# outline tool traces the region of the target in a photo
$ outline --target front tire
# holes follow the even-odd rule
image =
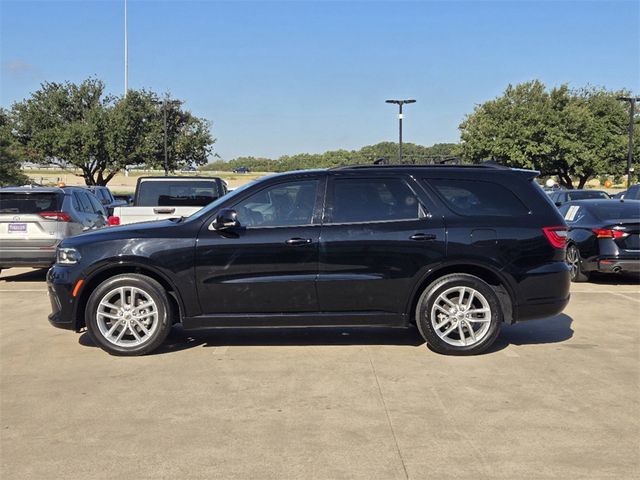
[[[127,356],[144,355],[154,350],[164,342],[172,326],[171,310],[166,291],[156,280],[140,274],[123,274],[112,277],[100,284],[93,292],[88,301],[85,313],[87,330],[91,338],[98,346],[112,355]]]
[[[420,332],[430,348],[439,353],[450,355],[471,355],[481,353],[491,346],[497,337],[503,320],[503,315],[499,298],[491,286],[479,278],[468,274],[450,274],[439,279],[425,289],[418,301],[416,308],[416,323]]]

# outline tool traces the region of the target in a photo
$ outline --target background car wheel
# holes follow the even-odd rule
[[[111,354],[126,356],[143,355],[156,349],[166,338],[172,326],[171,311],[166,292],[158,282],[146,276],[137,274],[125,274],[115,276],[99,285],[90,296],[86,309],[86,324],[89,335],[98,346]]]
[[[573,243],[567,247],[566,257],[566,261],[570,269],[571,282],[585,282],[589,280],[589,273],[583,271],[579,250]]]
[[[466,274],[451,274],[441,278],[425,289],[418,301],[416,309],[416,322],[419,330],[428,345],[438,353],[453,355],[472,355],[485,351],[497,338],[503,318],[500,301],[492,287],[478,277]]]

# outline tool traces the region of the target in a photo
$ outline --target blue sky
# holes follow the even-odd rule
[[[352,149],[397,138],[396,107],[383,103],[386,98],[416,98],[417,103],[406,108],[404,140],[422,144],[457,141],[459,121],[477,104],[499,95],[508,84],[539,78],[549,86],[565,83],[577,88],[588,84],[614,89],[627,88],[640,95],[640,1],[486,1],[348,2],[298,1],[282,2],[158,1],[129,0],[129,88],[148,88],[184,99],[189,110],[211,121],[217,142],[214,149],[224,160],[243,155],[274,157],[302,152],[314,153],[337,148]],[[89,1],[0,1],[0,105],[5,107],[28,96],[44,81],[79,81],[92,75],[104,80],[110,93],[123,94],[123,0]]]

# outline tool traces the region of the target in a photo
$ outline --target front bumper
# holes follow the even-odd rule
[[[49,322],[54,326],[60,328],[73,330],[77,330],[76,313],[77,301],[72,295],[74,283],[71,277],[69,269],[55,265],[49,269],[47,276],[47,289],[52,311],[48,318]]]
[[[56,256],[56,247],[36,248],[25,249],[4,249],[0,250],[0,268],[19,267],[49,267],[55,262]]]

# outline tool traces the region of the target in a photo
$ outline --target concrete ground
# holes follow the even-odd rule
[[[572,300],[564,315],[503,328],[496,346],[488,354],[467,358],[444,357],[427,350],[416,331],[344,329],[173,332],[160,353],[140,358],[114,358],[94,346],[86,335],[55,329],[46,320],[49,309],[42,270],[10,269],[0,275],[1,478],[6,479],[170,478],[193,479],[497,479],[640,479],[640,289],[637,283],[616,277],[573,286]]]

